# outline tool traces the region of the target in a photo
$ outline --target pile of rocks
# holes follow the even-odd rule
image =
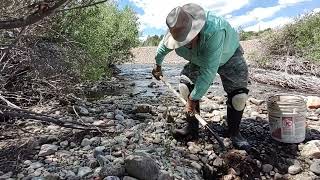
[[[27,130],[57,136],[50,143],[40,144],[32,150],[37,153],[28,159],[24,159],[18,166],[19,172],[0,172],[0,179],[59,179],[77,179],[136,180],[205,179],[223,178],[228,179],[248,179],[252,178],[267,179],[315,179],[320,177],[320,111],[309,109],[308,120],[309,129],[305,142],[298,144],[282,144],[273,140],[270,136],[265,102],[254,98],[250,98],[244,115],[244,120],[241,126],[242,132],[256,150],[255,152],[233,151],[231,143],[227,137],[223,137],[228,152],[219,152],[219,145],[215,142],[210,141],[209,133],[201,128],[201,139],[197,140],[176,141],[170,134],[171,128],[183,126],[184,122],[183,105],[168,93],[164,92],[161,97],[146,97],[142,95],[137,95],[133,97],[129,94],[125,94],[117,96],[108,96],[103,99],[92,102],[78,102],[74,108],[81,117],[81,121],[98,125],[115,125],[108,128],[109,133],[85,133],[75,130],[71,130],[52,125],[31,128]],[[222,137],[224,133],[226,109],[224,97],[209,95],[201,102],[201,115],[217,129]],[[58,118],[65,118],[71,120],[79,120],[73,109],[57,111],[52,114]],[[61,132],[68,132],[69,136],[60,137]]]

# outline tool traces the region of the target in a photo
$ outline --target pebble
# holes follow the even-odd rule
[[[93,143],[92,142],[90,139],[86,138],[84,138],[81,143],[81,146],[86,147],[84,146],[89,146]]]
[[[191,165],[193,167],[199,171],[203,168],[202,167],[199,163],[195,162],[192,162]]]
[[[302,169],[300,165],[301,164],[296,164],[289,166],[288,171],[289,174],[294,175],[299,173],[303,170]]]
[[[192,142],[188,142],[188,148],[190,152],[190,153],[195,154],[199,153],[201,150],[201,148],[194,143]]]
[[[115,119],[120,121],[124,121],[125,119],[122,115],[118,114],[115,116]]]
[[[66,140],[61,142],[60,141],[60,146],[63,147],[67,147],[69,144],[70,143]]]
[[[36,169],[41,167],[44,165],[40,162],[35,162],[31,164],[30,164],[29,168],[34,169]]]
[[[263,172],[268,173],[273,169],[273,166],[269,164],[265,164],[261,166],[263,167],[262,168]]]
[[[116,176],[108,176],[103,179],[104,180],[120,180],[120,178]]]
[[[41,146],[40,151],[38,155],[41,156],[47,156],[53,154],[58,150],[58,146],[57,145],[49,144],[45,144]]]
[[[92,174],[92,169],[89,167],[80,167],[78,170],[78,174],[76,174],[80,177],[84,177],[90,174],[91,172]]]

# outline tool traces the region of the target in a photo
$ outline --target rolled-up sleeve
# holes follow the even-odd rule
[[[155,59],[157,65],[162,65],[164,58],[168,53],[172,51],[173,50],[168,48],[164,45],[163,40],[164,39],[162,39],[159,44],[157,48]]]
[[[200,100],[205,94],[209,88],[214,79],[219,68],[221,56],[223,51],[223,47],[225,38],[225,30],[221,30],[216,32],[209,39],[207,43],[206,44],[206,49],[202,55],[201,54],[202,58],[203,59],[207,62],[205,66],[201,66],[200,69],[200,73],[197,79],[196,78],[195,86],[192,92],[191,93],[191,99],[196,100]]]

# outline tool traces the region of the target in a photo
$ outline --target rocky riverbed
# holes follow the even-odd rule
[[[288,90],[251,82],[250,87],[251,92],[241,126],[243,134],[253,146],[255,150],[251,152],[240,151],[234,150],[229,139],[224,136],[225,132],[226,98],[218,77],[201,103],[201,114],[217,131],[223,139],[228,151],[221,151],[217,143],[204,128],[201,128],[201,136],[199,140],[189,140],[177,141],[170,135],[170,130],[175,127],[181,127],[184,123],[183,106],[162,83],[153,79],[150,74],[152,65],[134,65],[118,66],[123,71],[109,82],[102,82],[93,87],[88,91],[87,98],[77,100],[73,106],[65,107],[49,112],[50,116],[99,125],[110,125],[106,132],[86,132],[62,128],[58,126],[31,121],[23,122],[17,121],[20,128],[16,129],[21,138],[12,140],[12,145],[16,140],[20,146],[1,145],[1,155],[6,154],[5,164],[1,164],[0,179],[81,179],[130,180],[215,179],[320,179],[320,109],[309,109],[307,115],[307,132],[305,141],[299,144],[286,144],[277,142],[271,138],[268,123],[267,109],[265,100],[268,96],[278,93],[288,92]],[[177,89],[177,77],[182,66],[176,65],[167,65],[164,71],[170,83]],[[302,93],[290,92],[297,94],[308,95]]]

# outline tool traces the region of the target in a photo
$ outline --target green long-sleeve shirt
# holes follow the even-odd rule
[[[233,55],[236,50],[239,46],[239,40],[238,33],[231,26],[226,20],[221,17],[216,15],[212,12],[208,11],[206,14],[206,22],[204,26],[200,32],[200,40],[195,48],[189,49],[183,46],[179,48],[175,49],[176,53],[188,61],[200,67],[200,75],[197,77],[194,88],[190,95],[192,99],[197,100],[201,99],[205,93],[206,93],[214,79],[219,68],[221,66],[227,62]],[[158,46],[156,56],[155,55],[156,64],[161,65],[165,56],[173,49],[169,49],[164,45],[162,40]]]

